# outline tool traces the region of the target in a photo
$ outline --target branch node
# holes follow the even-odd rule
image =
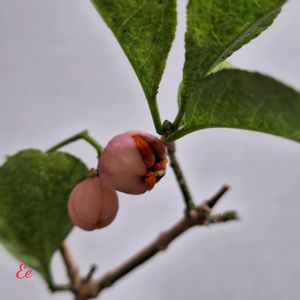
[[[168,136],[169,135],[173,132],[173,127],[174,129],[173,123],[168,120],[165,120],[163,123],[162,127],[162,131],[164,135],[164,136]]]

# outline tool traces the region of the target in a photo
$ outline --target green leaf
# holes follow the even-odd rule
[[[117,0],[113,1],[109,0],[92,0],[92,2],[106,23],[110,28],[119,42],[132,65],[142,86],[146,96],[157,130],[160,131],[161,127],[159,115],[156,103],[156,96],[159,85],[165,66],[168,53],[175,35],[176,21],[176,0]]]
[[[211,69],[210,74],[216,73],[222,70],[227,69],[233,69],[234,67],[234,65],[228,61],[224,61],[219,64],[212,70]],[[181,81],[178,87],[177,96],[177,103],[179,108],[180,108],[182,104],[182,100],[181,98],[182,94],[183,82]],[[184,121],[185,120],[182,120],[182,124]]]
[[[272,134],[288,138],[300,142],[300,94],[291,88],[269,77],[257,73],[253,73],[239,70],[227,69],[208,76],[205,80],[196,84],[185,107],[184,114],[185,123],[180,129],[169,137],[169,140],[174,140],[190,132],[201,129],[212,127],[227,127],[254,130]]]
[[[186,44],[186,60],[184,70],[184,86],[186,84],[185,93],[193,86],[195,80],[200,80],[208,74],[212,69],[238,49],[260,34],[264,30],[269,26],[280,11],[281,7],[285,2],[285,0],[241,0],[237,1],[227,0],[189,0],[188,7],[188,11],[187,30],[185,38]]]
[[[24,150],[9,158],[0,169],[0,240],[10,253],[22,262],[27,264],[38,271],[49,284],[51,284],[51,277],[49,267],[51,258],[56,249],[60,246],[62,242],[73,227],[67,213],[67,202],[69,193],[75,184],[87,177],[88,171],[85,165],[78,159],[68,154],[59,152],[54,152],[47,154],[37,150]]]

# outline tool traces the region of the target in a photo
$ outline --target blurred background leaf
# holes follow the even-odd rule
[[[72,225],[67,213],[67,202],[69,194],[72,189],[77,183],[85,178],[88,174],[87,168],[80,160],[69,154],[58,152],[46,153],[36,150],[24,150],[12,156],[11,155],[0,169],[0,240],[10,253],[22,262],[37,270],[41,274],[48,284],[51,284],[51,276],[49,268],[52,255],[58,248],[72,228]]]

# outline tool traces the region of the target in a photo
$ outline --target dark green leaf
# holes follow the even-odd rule
[[[212,70],[211,69],[210,74],[216,73],[224,69],[230,69],[234,68],[233,64],[232,64],[228,61],[224,61],[219,64]],[[178,107],[182,109],[181,107],[182,103],[182,97],[181,99],[182,94],[183,82],[181,81],[178,87],[177,96],[177,101]],[[181,125],[183,125],[184,121],[184,115],[181,119]]]
[[[48,154],[35,150],[24,150],[9,158],[0,169],[0,240],[11,253],[22,262],[27,264],[41,273],[44,279],[51,284],[51,278],[49,268],[50,261],[53,254],[59,246],[71,229],[72,225],[68,216],[66,207],[69,194],[74,185],[86,177],[88,172],[86,166],[78,159],[66,153],[54,152]]]
[[[269,26],[280,11],[281,7],[285,2],[285,0],[241,0],[237,1],[227,0],[189,0],[188,7],[188,16],[186,38],[186,60],[184,70],[184,84],[187,85],[185,91],[192,87],[195,80],[200,80],[208,74],[212,69],[238,49],[258,35]]]
[[[157,114],[156,101],[156,95],[166,62],[167,56],[174,38],[176,25],[176,0],[117,0],[113,1],[109,0],[92,0],[92,2],[106,23],[110,28],[118,40],[132,65],[141,83],[148,101],[149,106],[153,115]]]
[[[291,88],[269,77],[256,73],[252,73],[239,70],[228,69],[216,73],[209,76],[204,80],[195,84],[193,91],[190,92],[190,98],[185,107],[184,115],[185,119],[184,125],[175,133],[168,140],[174,140],[190,132],[201,129],[212,127],[227,127],[254,130],[268,133],[292,139],[296,141],[300,141],[300,94]]]

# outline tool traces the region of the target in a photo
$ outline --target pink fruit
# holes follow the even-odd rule
[[[73,223],[83,229],[88,231],[107,226],[114,220],[118,211],[118,197],[116,192],[112,189],[103,184],[102,180],[98,177],[92,177],[94,178],[89,178],[81,182],[75,186],[70,195],[68,203],[68,213]]]
[[[167,162],[167,152],[164,143],[156,137],[147,133],[140,131],[130,131],[116,136],[109,142],[101,156],[99,166],[99,174],[105,184],[119,191],[131,194],[141,194],[152,189],[156,182],[157,182],[164,176]]]

